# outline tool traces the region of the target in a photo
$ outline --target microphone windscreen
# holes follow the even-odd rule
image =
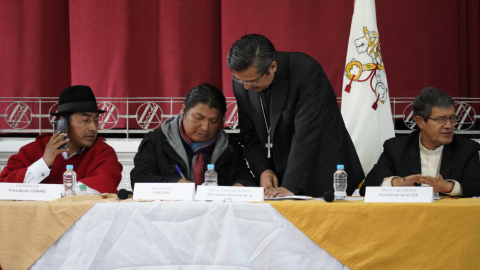
[[[127,199],[129,194],[134,194],[130,191],[125,190],[127,189],[120,189],[117,193],[117,195],[118,199],[122,200]]]
[[[326,191],[323,196],[323,198],[326,202],[330,202],[334,201],[334,199],[335,197],[333,192],[331,191]]]

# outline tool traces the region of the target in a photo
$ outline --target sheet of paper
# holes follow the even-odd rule
[[[309,196],[298,195],[294,195],[292,196],[279,197],[271,198],[266,198],[263,200],[309,200],[313,198]]]
[[[357,201],[364,200],[364,197],[355,196],[353,197],[348,197],[347,196],[346,201]],[[313,200],[324,200],[324,198],[322,197],[318,198],[313,198]]]
[[[357,201],[364,200],[364,197],[348,197],[347,196],[346,201]]]

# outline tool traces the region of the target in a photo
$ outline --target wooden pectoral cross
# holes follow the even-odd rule
[[[268,135],[267,144],[266,142],[265,146],[268,150],[267,157],[268,158],[272,157],[271,156],[271,148],[273,148],[273,143],[270,142],[270,135]]]

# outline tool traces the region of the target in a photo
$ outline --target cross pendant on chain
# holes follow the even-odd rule
[[[265,145],[266,148],[268,149],[267,158],[270,158],[271,156],[271,148],[273,148],[273,144],[270,141],[270,135],[268,135],[267,142]]]

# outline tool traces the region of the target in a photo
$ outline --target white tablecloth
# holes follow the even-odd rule
[[[313,242],[280,214],[270,204],[250,203],[207,202],[131,202],[129,203],[98,203],[84,215],[30,268],[33,269],[227,269],[349,269]]]

